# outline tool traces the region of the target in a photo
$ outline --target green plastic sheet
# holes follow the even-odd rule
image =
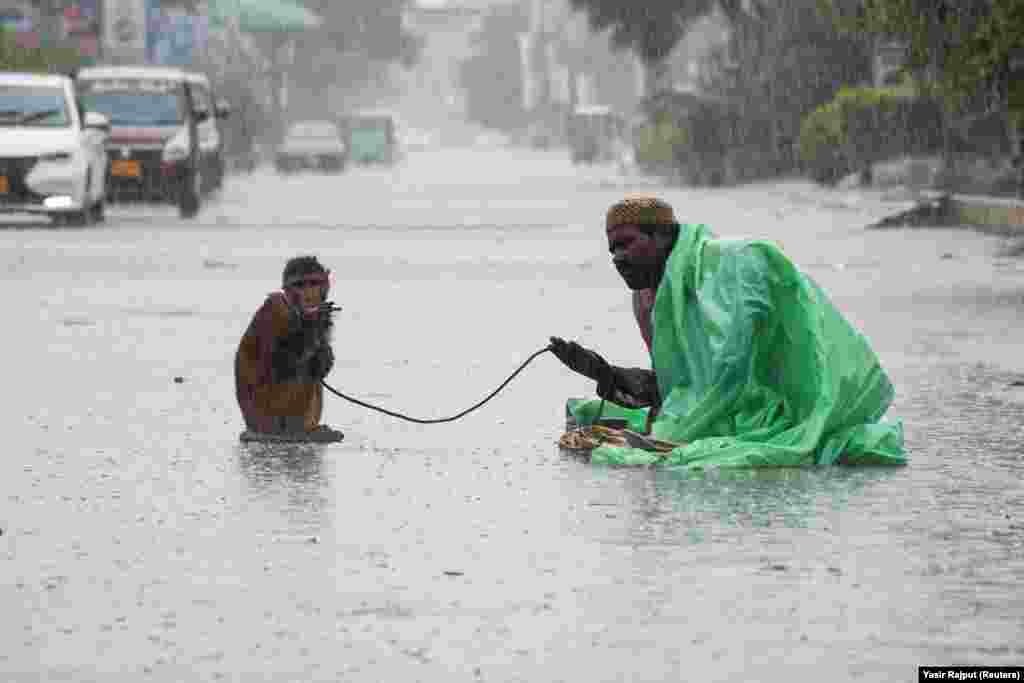
[[[656,438],[686,444],[665,455],[629,448],[602,446],[592,451],[592,462],[616,465],[661,465],[700,468],[792,467],[814,465],[905,465],[902,422],[881,422],[894,397],[894,388],[866,338],[848,323],[813,279],[800,272],[775,244],[761,240],[715,240],[705,225],[683,225],[656,296],[653,312],[652,366],[657,376],[662,405],[650,432]],[[648,412],[605,403],[601,416],[627,418],[630,429],[642,431]],[[569,403],[566,407],[580,425],[591,424],[599,412],[599,399]]]

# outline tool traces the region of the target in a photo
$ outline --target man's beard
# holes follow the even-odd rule
[[[632,265],[625,263],[615,263],[616,269],[631,290],[636,290],[655,289],[660,283],[660,277],[657,269],[651,266],[644,266]]]

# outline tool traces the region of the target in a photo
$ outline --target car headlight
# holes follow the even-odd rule
[[[189,154],[189,149],[182,144],[173,143],[164,148],[163,155],[163,161],[168,162],[179,162],[188,158]]]
[[[64,163],[70,161],[72,158],[72,153],[67,151],[60,151],[41,155],[39,158],[40,161],[50,163]]]

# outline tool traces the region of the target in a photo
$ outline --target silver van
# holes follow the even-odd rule
[[[108,202],[146,201],[167,202],[177,205],[182,217],[191,218],[197,214],[204,197],[222,184],[224,173],[223,141],[218,122],[229,114],[226,104],[215,100],[210,83],[206,76],[174,67],[152,66],[94,66],[81,69],[76,76],[79,95],[86,110],[104,113],[110,120],[108,187]]]

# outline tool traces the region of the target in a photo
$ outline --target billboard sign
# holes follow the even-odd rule
[[[159,6],[158,0],[148,0],[149,5],[147,24],[147,46],[146,53],[147,61],[154,64],[172,66],[190,66],[200,51],[206,48],[209,31],[209,20],[207,16],[197,16],[186,13],[178,8],[164,9]]]
[[[152,18],[149,26],[148,47],[147,55],[150,62],[154,64],[173,66],[191,66],[197,52],[205,47],[208,36],[208,17],[160,14]]]

